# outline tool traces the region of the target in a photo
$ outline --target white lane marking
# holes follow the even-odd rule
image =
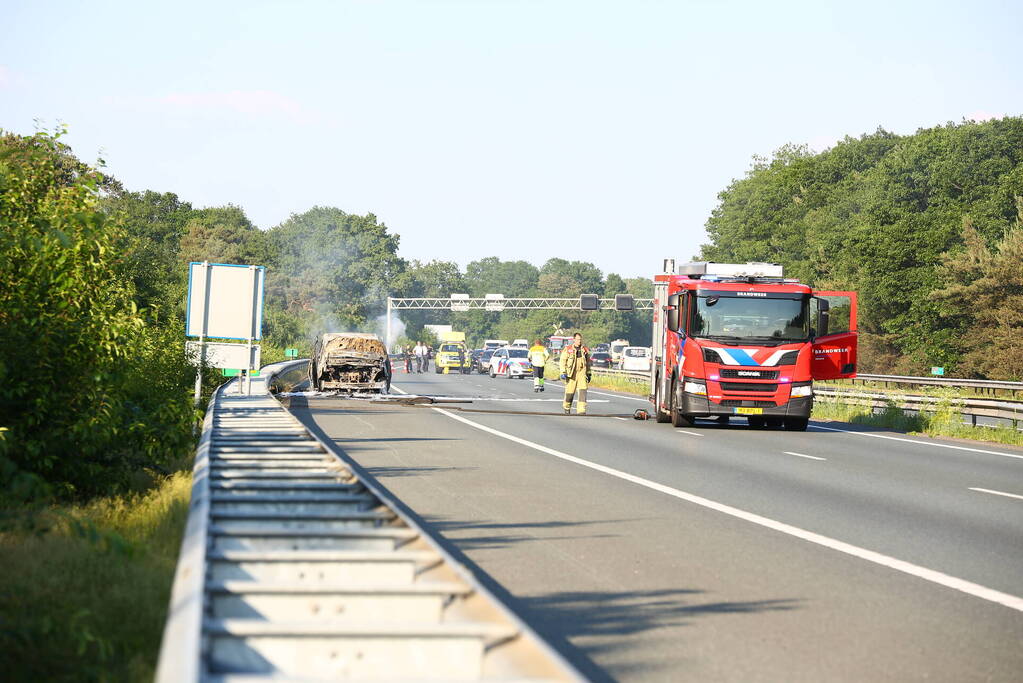
[[[517,397],[511,398],[474,397],[473,397],[461,397],[464,398],[471,398],[475,401],[486,402],[495,402],[499,401],[510,402],[551,402],[562,403],[564,399],[558,398],[553,398],[549,399],[543,398],[521,398]],[[597,399],[588,401],[588,403],[609,403],[608,400]]]
[[[649,403],[648,399],[644,398],[614,394],[603,392],[588,390],[589,393],[623,399],[638,401]]]
[[[787,450],[784,454],[805,458],[821,461],[827,460],[826,458],[809,455],[793,452],[789,452]]]
[[[704,434],[688,431],[676,429],[676,433],[684,434],[693,436],[702,437],[704,436]]]
[[[982,488],[973,487],[969,487],[969,490],[997,495],[1002,496],[1023,500],[1023,495],[1020,495]]]
[[[613,416],[612,415],[613,419],[625,421],[628,421],[627,418]]]
[[[847,543],[797,527],[686,492],[606,466],[591,462],[486,426],[436,407],[430,407],[435,411],[469,426],[553,456],[709,509],[843,553],[982,599],[1023,612],[1023,598],[1005,593],[905,561]]]
[[[929,446],[939,447],[988,454],[997,455],[1012,458],[1023,459],[1023,455],[953,445],[884,435],[841,429],[826,427],[815,425],[809,425],[809,429],[818,429],[831,431],[848,433],[862,436],[886,439],[906,442]]]

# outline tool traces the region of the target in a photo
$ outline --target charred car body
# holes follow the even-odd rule
[[[317,390],[338,390],[348,392],[367,392],[388,393],[391,379],[391,367],[384,345],[376,335],[365,333],[326,333],[317,339],[310,365],[310,384]]]

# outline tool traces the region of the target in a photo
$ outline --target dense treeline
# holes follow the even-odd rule
[[[702,257],[713,260],[763,260],[784,263],[788,273],[823,288],[858,290],[860,299],[861,371],[925,374],[930,366],[944,366],[948,375],[1023,380],[1023,244],[1023,118],[1007,118],[982,123],[949,124],[902,137],[882,130],[856,139],[849,137],[823,153],[813,154],[804,147],[785,146],[770,159],[758,159],[748,174],[725,189],[706,227],[712,243],[703,246]]]

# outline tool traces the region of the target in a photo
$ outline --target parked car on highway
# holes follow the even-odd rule
[[[621,370],[628,370],[649,372],[651,367],[651,359],[652,355],[650,347],[643,347],[631,346],[623,349],[622,354]]]
[[[509,378],[515,377],[522,379],[532,374],[532,366],[528,358],[528,349],[519,347],[504,347],[494,352],[489,364],[490,377],[505,376]]]
[[[495,349],[483,349],[479,355],[474,360],[474,369],[481,374],[485,374],[489,372],[489,366],[490,360],[495,352]]]
[[[612,368],[612,361],[610,353],[606,352],[594,352],[591,356],[593,367],[606,368]]]
[[[593,348],[593,353],[600,352],[610,352],[610,345],[606,343],[596,344]]]

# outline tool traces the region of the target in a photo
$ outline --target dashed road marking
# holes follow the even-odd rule
[[[912,439],[863,432],[852,430],[840,429],[815,425],[809,425],[809,429],[815,429],[848,433],[861,436],[878,438],[913,443],[922,445],[946,448],[995,455],[1012,458],[1023,459],[1023,455],[981,449]]]
[[[1007,497],[1023,500],[1023,495],[1021,495],[1004,492],[983,488],[973,487],[969,487],[969,490]]]
[[[794,452],[789,452],[787,451],[782,453],[794,456],[804,458],[821,461],[825,461],[827,458],[820,457]]]

